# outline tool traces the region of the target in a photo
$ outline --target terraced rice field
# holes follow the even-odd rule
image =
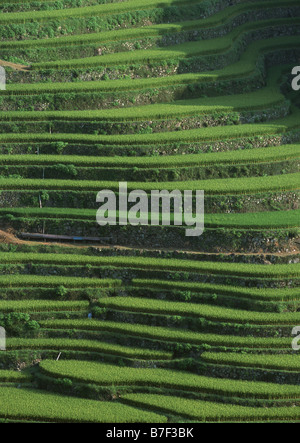
[[[300,324],[299,200],[300,182],[300,92],[293,91],[291,71],[300,61],[300,0],[75,0],[56,1],[50,0],[0,0],[0,63],[6,70],[6,90],[0,90],[0,227],[7,233],[0,245],[0,326],[6,329],[6,351],[0,351],[0,422],[137,423],[246,422],[300,422],[300,351],[292,349],[292,329]],[[205,190],[205,230],[200,237],[186,237],[184,226],[159,224],[100,226],[96,223],[96,194],[104,188],[118,193],[120,182],[128,181],[128,191],[139,189],[149,196],[152,190]],[[74,238],[71,244],[45,242],[48,235]],[[38,242],[21,240],[25,234],[41,234]],[[91,244],[81,240],[86,237],[95,238]]]

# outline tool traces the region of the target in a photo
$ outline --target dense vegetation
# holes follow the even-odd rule
[[[0,326],[7,330],[6,352],[0,351],[0,421],[7,422],[133,423],[142,422],[300,422],[299,352],[293,351],[291,331],[300,321],[299,205],[300,95],[291,89],[291,71],[299,59],[300,4],[298,0],[66,0],[3,0],[0,4],[1,65],[6,68],[7,89],[0,92],[0,229],[7,232],[0,244]],[[140,188],[149,196],[152,190],[205,190],[205,229],[202,237],[186,237],[184,227],[175,225],[173,216],[171,226],[99,226],[96,222],[96,194],[102,189],[118,190],[120,181],[128,181],[128,192]],[[48,234],[71,237],[75,244],[49,244],[42,240]],[[41,243],[20,241],[27,232],[41,234]],[[92,244],[77,244],[83,236],[97,238]]]

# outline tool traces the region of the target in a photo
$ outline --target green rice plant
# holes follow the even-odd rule
[[[26,95],[50,93],[71,93],[100,91],[105,93],[109,92],[126,91],[151,88],[156,88],[168,86],[184,85],[200,83],[222,81],[234,78],[245,77],[252,74],[257,70],[256,65],[259,57],[275,51],[294,48],[298,48],[298,36],[284,36],[279,38],[260,40],[252,43],[248,46],[238,62],[231,64],[223,69],[201,73],[192,73],[172,75],[164,77],[136,79],[125,80],[95,81],[59,83],[52,83],[16,84],[7,84],[7,91],[2,91],[2,95]],[[274,39],[276,42],[276,49],[274,46]]]
[[[9,370],[5,370],[1,369],[0,372],[0,382],[11,383],[27,383],[31,381],[31,376],[30,376],[19,371]]]
[[[300,414],[300,407],[278,407],[268,408],[250,407],[218,403],[196,400],[186,399],[179,397],[150,394],[127,394],[122,397],[127,404],[134,405],[138,407],[153,409],[164,413],[182,416],[194,420],[202,422],[227,422],[231,421],[236,422],[240,421],[251,422],[272,422],[289,420],[298,421]]]
[[[114,355],[126,358],[142,360],[170,360],[172,357],[172,353],[164,351],[160,351],[123,346],[112,343],[107,343],[97,340],[77,339],[55,338],[39,338],[35,339],[25,338],[7,338],[7,350],[51,350],[62,351],[66,350],[70,351],[91,352],[103,354]]]
[[[121,122],[130,121],[161,120],[175,118],[181,118],[189,116],[206,115],[221,112],[243,111],[265,109],[278,105],[283,104],[285,100],[282,94],[272,88],[264,88],[266,89],[250,93],[241,94],[236,96],[212,97],[205,99],[195,99],[182,101],[178,101],[168,104],[157,104],[134,107],[114,109],[96,110],[86,110],[83,115],[81,111],[13,111],[0,113],[1,121],[74,121],[102,121]]]
[[[288,385],[251,381],[233,380],[202,376],[186,372],[163,369],[157,369],[122,367],[95,362],[91,362],[67,360],[55,361],[45,360],[40,363],[40,368],[42,372],[49,376],[60,378],[68,378],[78,382],[98,384],[102,386],[113,385],[122,385],[147,386],[183,390],[196,392],[200,392],[229,397],[256,398],[265,399],[284,398],[288,399],[293,398],[299,398],[300,394],[300,386]]]
[[[69,19],[79,17],[79,18],[86,17],[92,17],[96,15],[104,16],[108,15],[117,14],[133,11],[140,9],[144,10],[158,8],[165,8],[171,5],[182,5],[186,4],[186,0],[132,0],[128,1],[115,3],[102,4],[94,6],[70,8],[62,10],[30,11],[31,12],[11,13],[2,14],[0,18],[0,23],[5,25],[11,23],[16,24],[20,23],[41,22],[46,22],[48,21]],[[200,1],[198,0],[191,0],[192,4]]]
[[[27,219],[33,217],[33,218],[62,219],[93,220],[95,215],[95,211],[90,209],[58,208],[49,208],[45,207],[40,209],[38,208],[0,208],[0,216],[12,215],[13,217],[20,218],[25,218]],[[85,286],[89,284],[89,281],[85,279],[76,281],[74,277],[71,279],[66,279],[69,284],[81,286],[81,285]],[[105,281],[109,279],[102,279],[100,280],[95,280],[91,283],[93,287],[94,286],[106,285]],[[111,280],[111,284],[107,282],[107,286],[117,286],[120,281],[116,280]],[[41,280],[40,278],[39,280],[35,280],[35,285],[38,285]],[[49,282],[55,283],[55,281],[49,277]],[[0,275],[0,285],[2,280]],[[61,282],[64,282],[64,278],[62,278]],[[59,276],[54,278],[60,278]],[[23,276],[19,276],[20,278]]]
[[[162,169],[169,168],[183,168],[199,166],[204,166],[250,164],[255,164],[295,159],[300,158],[300,144],[283,145],[265,148],[257,148],[245,150],[237,150],[221,152],[194,154],[177,155],[157,157],[112,157],[68,155],[35,155],[31,154],[25,155],[2,155],[0,159],[0,165],[16,165],[46,166],[58,164],[72,165],[85,168],[90,167],[117,168],[127,168],[154,169],[158,168]]]
[[[161,270],[191,272],[218,275],[231,275],[248,277],[257,277],[277,279],[282,278],[297,278],[300,274],[300,263],[286,264],[268,266],[257,264],[253,264],[216,262],[210,262],[179,259],[164,259],[148,257],[117,257],[85,256],[69,254],[33,253],[0,253],[1,265],[23,263],[60,265],[63,266],[88,265],[95,266],[118,267],[150,270]]]
[[[0,387],[0,417],[5,419],[20,420],[30,420],[46,422],[79,423],[140,423],[164,423],[167,421],[166,417],[150,412],[145,411],[141,414],[141,410],[116,402],[101,401],[65,396],[32,389],[20,389],[8,387]]]
[[[105,135],[77,134],[39,134],[33,133],[29,134],[25,133],[12,133],[0,134],[0,143],[50,143],[61,142],[73,144],[94,144],[110,146],[117,145],[149,145],[177,143],[188,143],[195,142],[199,143],[208,141],[236,139],[240,137],[247,137],[268,135],[283,134],[292,130],[300,128],[300,110],[294,107],[292,114],[286,117],[270,122],[264,123],[221,126],[179,131],[145,134]]]
[[[206,352],[201,355],[201,357],[204,361],[214,365],[228,365],[238,367],[246,367],[257,368],[267,370],[265,369],[294,372],[298,373],[300,368],[300,357],[298,353],[290,355],[274,355],[235,353],[221,353]]]
[[[300,224],[300,210],[292,210],[290,211],[260,212],[248,214],[250,213],[230,213],[226,214],[218,213],[217,214],[211,213],[205,214],[205,229],[231,229],[233,228],[243,230],[266,230],[299,228]],[[86,221],[90,221],[94,219],[95,211],[91,209],[59,208],[45,208],[0,208],[0,217],[10,215],[16,218],[23,218],[28,219],[32,218],[43,219],[66,219]],[[74,278],[68,279],[56,277],[63,284],[66,279],[67,285],[88,286],[90,281],[91,286],[98,286],[102,285],[110,287],[118,286],[122,282],[112,280],[111,282],[104,280],[100,280],[88,281],[85,279],[81,281]],[[49,286],[53,285],[53,277],[47,277],[45,282],[49,282]],[[18,276],[18,280],[24,278],[25,283],[27,278],[33,278],[35,277]],[[3,280],[4,276],[0,276],[0,286],[6,281]],[[35,285],[39,285],[39,282],[43,283],[40,278],[35,281]]]
[[[265,338],[246,336],[248,337],[238,336],[222,335],[206,333],[200,333],[187,330],[161,327],[150,327],[147,325],[121,323],[117,322],[93,320],[71,320],[42,320],[39,322],[42,328],[49,329],[69,330],[102,331],[106,331],[115,334],[137,337],[141,337],[144,339],[156,340],[166,342],[184,343],[198,346],[209,345],[214,347],[243,348],[272,349],[288,349],[291,345],[291,338]]]
[[[96,110],[86,110],[84,114],[80,111],[13,111],[0,113],[1,121],[106,121],[116,122],[135,121],[160,120],[179,118],[183,118],[189,116],[207,115],[216,113],[243,112],[253,110],[266,109],[285,103],[285,98],[275,86],[275,80],[270,86],[253,92],[234,95],[175,101],[168,104],[163,103],[140,106],[114,109]]]
[[[117,2],[118,0],[83,0],[78,1],[70,0],[64,0],[63,4],[55,0],[23,0],[22,3],[18,0],[0,0],[0,8],[6,10],[3,12],[17,12],[18,9],[24,11],[20,8],[26,8],[25,10],[34,10],[41,9],[45,10],[52,9],[58,9],[69,8],[74,6],[74,4],[78,6],[83,6],[86,4],[91,5],[101,3],[101,4]]]
[[[267,87],[261,89],[257,91],[243,94],[211,97],[207,98],[184,100],[178,100],[168,104],[164,103],[154,104],[135,107],[113,109],[97,110],[87,110],[83,116],[81,111],[13,111],[0,113],[1,120],[6,121],[59,121],[63,120],[74,121],[105,121],[118,122],[146,120],[159,120],[183,117],[187,116],[225,112],[238,111],[249,111],[255,109],[263,109],[278,105],[285,102],[285,97],[281,94],[277,85],[279,79],[282,74],[288,68],[286,65],[272,70],[268,77]]]
[[[6,313],[9,312],[32,312],[55,311],[76,311],[87,310],[89,306],[89,301],[62,301],[36,300],[16,300],[12,301],[0,300],[0,312]]]
[[[26,48],[31,47],[35,48],[44,47],[49,47],[65,45],[69,46],[95,43],[99,44],[114,41],[125,41],[150,37],[154,37],[166,34],[178,33],[195,29],[208,28],[216,27],[224,24],[238,17],[241,13],[256,10],[280,7],[286,7],[286,1],[280,0],[272,0],[274,1],[257,2],[243,3],[227,7],[219,12],[203,19],[186,21],[182,22],[169,24],[165,23],[161,24],[135,28],[124,29],[120,29],[112,31],[79,35],[63,36],[59,38],[53,38],[34,40],[6,41],[1,42],[1,48]],[[289,0],[289,7],[298,5],[297,0]]]
[[[238,27],[225,36],[215,38],[211,39],[185,43],[178,45],[170,46],[157,49],[151,49],[126,52],[113,53],[100,56],[87,57],[80,59],[73,59],[34,63],[30,66],[34,70],[49,69],[69,69],[98,66],[96,67],[122,66],[130,64],[138,64],[153,63],[168,60],[184,60],[192,57],[223,53],[231,49],[235,41],[244,34],[251,31],[263,29],[267,27],[285,25],[297,25],[300,21],[299,17],[294,18],[274,19],[248,23]]]
[[[189,291],[195,294],[209,294],[241,298],[242,299],[247,299],[265,301],[287,301],[299,299],[299,290],[297,287],[293,288],[281,289],[277,288],[274,292],[274,289],[266,289],[246,288],[228,285],[223,285],[204,283],[182,282],[169,281],[165,280],[145,279],[133,279],[131,285],[135,288],[174,291]]]
[[[56,288],[60,286],[64,286],[67,288],[112,288],[119,287],[123,284],[121,280],[105,279],[85,278],[77,277],[55,276],[25,275],[14,275],[13,280],[10,275],[0,275],[0,287],[10,288],[19,287],[37,287]]]
[[[300,223],[300,210],[292,210],[290,211],[280,211],[270,212],[250,213],[212,214],[207,214],[205,218],[205,225],[210,228],[219,227],[228,228],[253,229],[288,228],[292,228],[299,227]]]
[[[170,191],[176,189],[182,191],[189,189],[193,191],[202,190],[208,195],[226,195],[235,194],[239,195],[263,193],[266,192],[278,192],[295,191],[299,190],[300,178],[300,173],[292,173],[278,176],[258,177],[250,177],[218,179],[211,179],[199,181],[163,182],[148,183],[142,182],[132,182],[128,183],[128,192],[138,189],[148,192],[164,189]],[[81,192],[85,192],[89,191],[98,192],[104,189],[109,189],[118,193],[119,187],[119,182],[99,181],[88,181],[53,179],[18,179],[2,178],[0,181],[0,190],[7,190],[38,190],[42,189],[47,190],[75,190]]]
[[[18,84],[8,84],[2,96],[2,132],[0,142],[4,155],[0,156],[0,166],[5,176],[16,166],[15,175],[37,168],[35,176],[47,165],[72,165],[87,176],[91,167],[115,170],[128,169],[125,173],[146,171],[144,182],[130,182],[127,190],[142,189],[149,193],[153,190],[204,190],[224,213],[205,215],[206,230],[215,230],[217,238],[230,232],[235,239],[248,234],[247,230],[259,230],[259,239],[278,238],[280,242],[295,238],[299,229],[300,210],[276,211],[276,207],[285,207],[276,200],[285,199],[293,192],[294,203],[299,191],[299,175],[276,163],[293,162],[298,165],[300,144],[296,142],[300,125],[300,112],[293,95],[282,96],[278,83],[291,72],[288,66],[273,68],[265,87],[252,93],[177,101],[168,103],[119,108],[118,91],[134,91],[131,97],[133,105],[174,95],[178,85],[190,85],[189,94],[201,82],[216,88],[216,95],[227,86],[218,82],[240,79],[245,86],[248,78],[252,90],[257,79],[261,85],[264,75],[264,60],[268,66],[299,52],[299,35],[283,37],[285,33],[298,33],[300,19],[297,15],[299,0],[238,1],[236,5],[226,7],[228,2],[196,0],[128,0],[112,3],[70,8],[1,14],[0,21],[8,30],[8,40],[25,29],[22,39],[2,42],[0,46],[11,61],[24,57],[38,59],[39,49],[45,56],[47,47],[56,48],[57,61],[35,63]],[[40,338],[7,338],[7,354],[1,356],[2,366],[24,353],[28,356],[62,353],[86,355],[98,362],[74,360],[43,361],[32,372],[32,377],[16,371],[0,370],[0,419],[15,421],[110,423],[165,423],[178,417],[180,421],[300,421],[300,407],[244,407],[236,403],[263,405],[269,404],[264,400],[279,400],[277,404],[297,404],[300,397],[300,385],[230,379],[222,377],[245,368],[288,372],[289,377],[299,371],[298,354],[291,355],[291,337],[270,336],[275,327],[298,324],[299,312],[276,313],[247,311],[215,305],[201,304],[201,296],[211,294],[210,301],[222,296],[231,297],[230,306],[238,305],[239,301],[276,302],[299,301],[300,263],[265,265],[226,262],[221,256],[217,262],[141,256],[103,256],[87,249],[69,253],[57,246],[46,253],[27,252],[32,248],[19,246],[3,246],[0,255],[1,271],[0,284],[5,299],[13,288],[14,297],[20,287],[20,298],[33,287],[38,300],[0,300],[0,312],[41,312],[36,317],[47,318],[46,313],[79,311],[80,316],[52,315],[50,320],[40,320]],[[11,192],[2,192],[0,216],[4,226],[9,222],[23,228],[39,226],[41,221],[64,228],[80,224],[88,230],[95,221],[96,210],[54,208],[55,201],[62,206],[64,195],[75,206],[77,195],[81,203],[85,196],[106,188],[119,192],[118,180],[44,180],[41,173],[40,179],[0,178],[0,191],[17,191],[17,200],[10,201]],[[157,133],[104,135],[53,133],[64,124],[51,122],[99,122],[99,132],[104,131],[101,122],[126,122],[183,119],[214,113],[220,118],[231,112],[265,110],[286,111],[289,99],[292,103],[290,116],[273,121]],[[83,103],[93,91],[113,109],[84,111],[40,111],[40,105],[29,111],[8,111],[17,103],[35,103],[26,95],[39,96],[39,102],[49,102],[48,94],[70,94],[71,102]],[[229,324],[227,333],[208,333],[175,327],[162,327],[143,324],[142,313],[157,315],[193,317]],[[178,168],[213,168],[217,170],[225,164],[232,178],[236,170],[251,164],[251,177],[205,180],[179,181]],[[89,301],[42,300],[40,295],[60,286],[87,292],[87,299],[96,292],[97,304],[108,320],[88,318]],[[193,4],[203,8],[203,18],[191,21],[134,27],[135,12],[145,20],[155,13],[164,21],[171,6],[174,15]],[[89,19],[107,20],[107,26],[116,26],[126,12],[131,28],[112,31],[62,36],[58,38],[26,40],[40,26],[41,33],[52,35],[59,33],[73,34],[89,28]],[[189,38],[181,33],[205,28],[222,37],[201,40],[153,49],[139,49],[142,38],[154,48],[162,40]],[[34,387],[36,371],[49,377],[48,388],[68,385],[73,396],[68,397],[34,389],[6,387],[5,383],[22,383]],[[177,69],[193,70],[206,55],[213,62],[219,55],[240,60],[220,70],[175,75]],[[219,149],[235,149],[238,137],[244,149],[216,153],[154,156],[158,152],[186,152],[200,152],[200,143],[221,141]],[[93,390],[117,392],[116,401],[95,401],[77,397],[78,382]],[[266,325],[266,337],[229,335],[229,328],[241,325]],[[149,64],[151,70],[162,68],[164,77],[99,81],[78,81],[84,79],[132,74],[146,76]],[[92,44],[91,51],[109,43],[126,51],[84,58],[85,44]],[[34,151],[34,143],[42,143],[41,152],[49,152],[65,143],[70,144],[66,150],[86,155],[23,155]],[[198,364],[209,371],[210,367],[225,371],[221,378],[204,376],[176,369]],[[189,291],[189,302],[154,299],[156,290],[163,296],[165,292]],[[115,387],[126,387],[127,391],[174,390],[176,396],[127,394]],[[119,288],[138,297],[106,297],[108,288]],[[160,169],[173,168],[174,181],[158,182]],[[86,275],[85,278],[64,276],[20,275],[19,272],[50,273]],[[273,212],[252,213],[252,203],[257,196],[258,204],[273,208]],[[252,146],[268,144],[273,136],[276,145],[294,140],[294,144],[257,149],[246,149]],[[192,394],[218,396],[217,402],[186,399]],[[43,192],[51,207],[38,208],[33,199]],[[264,164],[274,164],[276,176],[260,176]],[[194,283],[192,272],[201,280],[218,281],[218,276],[232,284]],[[72,45],[78,46],[78,59],[62,59]],[[229,200],[246,213],[226,214]],[[123,275],[125,280],[88,278],[91,275],[114,275]],[[157,171],[157,183],[146,182],[150,168]],[[178,356],[196,356],[210,348],[198,360],[186,359],[171,361]],[[273,16],[285,15],[290,17],[260,20],[275,8]],[[264,289],[233,285],[253,285],[257,278]],[[114,157],[123,147],[131,157]],[[121,361],[116,365],[99,363],[108,358]],[[69,97],[59,95],[50,98],[52,104]],[[250,206],[238,206],[247,200],[239,195],[250,195]],[[51,83],[61,78],[71,78],[69,83]],[[131,276],[147,274],[148,278],[130,280]],[[21,83],[39,78],[46,83]],[[132,312],[137,323],[126,323]],[[131,359],[131,367],[124,366],[122,359]],[[138,158],[137,150],[152,155]],[[165,275],[166,281],[153,279],[157,275]],[[118,321],[110,321],[111,316],[116,310]],[[273,304],[269,308],[283,310],[283,306]],[[96,156],[102,150],[110,157]],[[45,245],[31,250],[46,251]],[[254,17],[260,19],[250,22],[248,12]],[[170,366],[174,369],[162,369],[158,366]],[[261,39],[267,34],[275,38]],[[89,288],[104,290],[89,292]]]
[[[278,313],[252,312],[247,310],[231,309],[210,305],[169,301],[135,297],[113,297],[106,299],[101,299],[98,303],[100,307],[121,311],[140,312],[161,315],[174,315],[203,318],[216,322],[222,322],[238,324],[273,325],[295,325],[300,323],[300,312]]]

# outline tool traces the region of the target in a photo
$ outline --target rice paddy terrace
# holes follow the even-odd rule
[[[88,0],[27,0],[23,2],[0,0],[0,64],[6,68],[7,89],[0,92],[0,228],[18,236],[25,232],[80,237],[106,237],[105,245],[70,245],[22,242],[0,243],[0,323],[7,331],[7,350],[0,353],[0,420],[32,422],[300,422],[300,353],[292,350],[292,329],[300,324],[299,201],[300,120],[299,93],[291,89],[291,71],[300,61],[300,5],[298,0],[126,0],[122,1]],[[129,189],[205,190],[205,231],[201,237],[186,237],[184,226],[99,226],[96,222],[96,194],[103,189],[118,190],[119,182],[127,181]]]

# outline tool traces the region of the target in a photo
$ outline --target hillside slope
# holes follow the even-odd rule
[[[299,94],[291,89],[291,71],[300,59],[300,6],[298,0],[128,0],[2,1],[0,5],[1,66],[6,68],[7,88],[0,92],[0,223],[2,232],[0,246],[0,323],[7,331],[7,351],[0,354],[0,420],[6,422],[128,422],[300,422],[299,382],[300,354],[292,349],[292,329],[300,324],[299,199],[300,121]],[[149,197],[151,190],[205,190],[205,231],[200,237],[186,237],[184,225],[97,225],[97,193],[105,188],[118,193],[120,182],[128,182],[128,191],[140,189]],[[37,243],[26,238],[39,234]],[[54,236],[55,244],[51,244],[48,235]]]

